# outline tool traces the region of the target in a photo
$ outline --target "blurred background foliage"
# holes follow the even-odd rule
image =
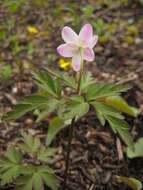
[[[138,43],[140,39],[141,30],[143,23],[143,19],[137,19],[135,15],[131,15],[130,10],[134,9],[134,5],[143,6],[143,1],[141,0],[134,1],[124,0],[109,0],[71,1],[31,0],[4,0],[0,2],[0,62],[1,66],[0,71],[2,79],[8,81],[18,67],[17,65],[23,64],[23,67],[31,68],[33,65],[46,64],[50,64],[56,61],[57,65],[58,65],[56,50],[55,49],[60,42],[60,31],[63,26],[68,25],[73,27],[77,32],[83,24],[88,22],[92,24],[97,35],[99,35],[99,45],[106,47],[110,43],[115,43],[124,44],[125,46],[134,45]],[[122,10],[124,10],[127,9],[128,13],[127,17],[122,17]]]

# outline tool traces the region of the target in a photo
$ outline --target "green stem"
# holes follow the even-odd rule
[[[71,122],[71,125],[69,133],[68,142],[67,154],[65,163],[66,167],[65,165],[64,181],[63,186],[63,190],[65,190],[67,185],[68,173],[70,164],[70,160],[71,146],[72,141],[73,137],[75,122],[76,121],[76,117],[74,117]],[[80,52],[81,54],[81,66],[78,80],[78,84],[76,92],[77,95],[81,94],[80,93],[80,86],[83,73],[83,51],[82,48]]]

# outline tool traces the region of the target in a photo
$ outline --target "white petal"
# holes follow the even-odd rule
[[[75,55],[78,51],[78,47],[77,46],[73,44],[69,44],[65,43],[66,44],[63,44],[59,46],[58,47],[57,49],[58,53],[64,57],[70,57],[74,56],[74,53]]]
[[[80,71],[81,60],[81,56],[80,53],[78,53],[74,55],[72,59],[72,62],[73,70],[77,72]]]
[[[79,39],[78,41],[79,38],[77,34],[69,27],[65,26],[62,31],[62,37],[65,42],[68,43],[76,44],[77,46]]]
[[[85,24],[82,28],[79,34],[79,43],[84,47],[90,46],[88,45],[90,44],[93,37],[93,29],[91,25],[92,24]]]
[[[84,51],[84,59],[90,62],[91,60],[92,62],[95,58],[95,57],[93,49],[89,48],[85,48]]]
[[[98,40],[98,36],[96,35],[94,35],[91,42],[90,47],[93,48],[96,44]]]

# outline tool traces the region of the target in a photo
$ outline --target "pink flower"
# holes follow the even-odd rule
[[[81,50],[83,53],[83,59],[90,62],[91,61],[93,61],[95,57],[94,53],[93,48],[96,44],[98,40],[98,36],[97,35],[93,35],[93,29],[91,25],[89,24],[85,24],[81,29],[78,36],[70,27],[66,26],[64,27],[62,31],[62,37],[65,42],[65,43],[60,45],[57,49],[58,53],[64,57],[72,57],[72,62],[73,70],[77,72],[80,70],[81,60],[82,59],[81,54]]]

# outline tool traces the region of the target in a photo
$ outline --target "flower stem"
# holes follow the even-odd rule
[[[71,125],[69,133],[68,142],[68,146],[66,158],[65,162],[66,162],[65,170],[64,177],[63,190],[67,189],[66,188],[68,176],[69,164],[70,159],[71,145],[72,140],[73,136],[75,121],[75,117],[74,117],[71,122]]]
[[[71,146],[72,141],[73,137],[75,123],[76,117],[74,117],[71,122],[70,131],[69,130],[68,144],[67,153],[65,163],[65,170],[64,177],[63,190],[66,190],[68,175],[69,168],[70,164],[70,160]],[[76,93],[78,96],[80,93],[80,87],[83,71],[83,52],[82,50],[80,51],[81,55],[81,64],[79,76],[77,88]]]

